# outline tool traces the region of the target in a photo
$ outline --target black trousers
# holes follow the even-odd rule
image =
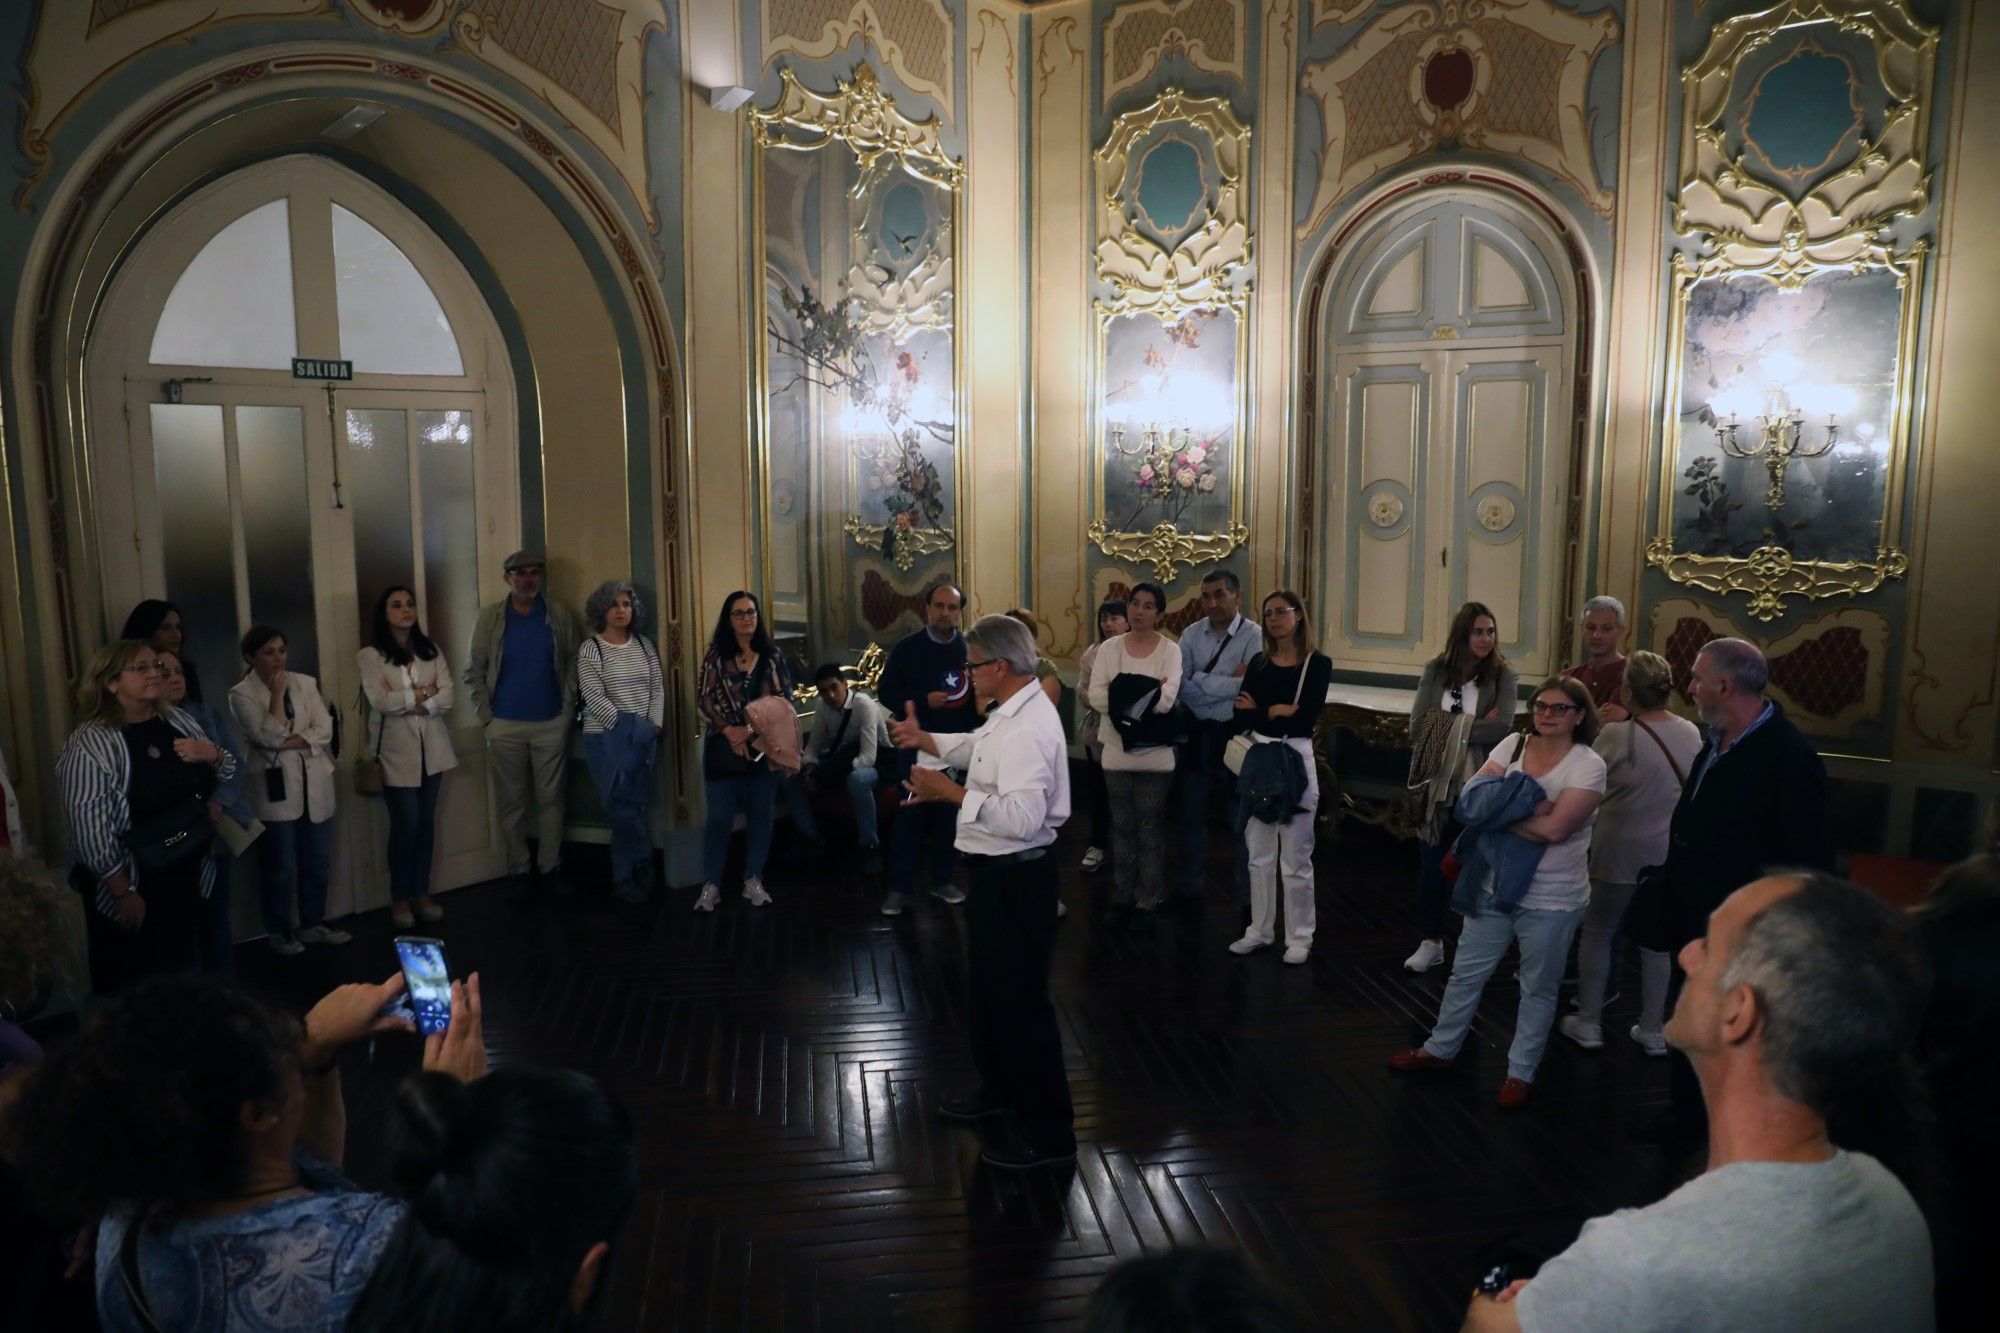
[[[1036,860],[1015,863],[967,856],[970,890],[966,906],[968,934],[968,1012],[972,1053],[986,1099],[1014,1108],[1023,1137],[1037,1149],[1066,1150],[1074,1147],[1073,1112],[1054,1008],[1049,996],[1050,960],[1057,927],[1057,870],[1054,855],[1046,852]]]
[[[192,868],[150,873],[144,881],[142,895],[147,914],[139,931],[127,933],[97,909],[93,896],[84,902],[88,957],[94,994],[105,997],[113,996],[145,977],[156,973],[193,971],[197,966],[200,925],[199,859]]]

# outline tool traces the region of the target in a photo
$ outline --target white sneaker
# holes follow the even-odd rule
[[[905,911],[906,895],[899,892],[890,892],[885,897],[879,910],[881,915],[892,917],[901,915]]]
[[[1243,956],[1271,947],[1273,942],[1252,933],[1248,933],[1232,943],[1227,947],[1232,954]]]
[[[1406,971],[1419,974],[1426,972],[1443,961],[1445,956],[1444,946],[1442,940],[1424,940],[1403,964]]]
[[[1283,963],[1291,965],[1302,965],[1309,961],[1310,955],[1310,946],[1294,944],[1287,946],[1283,955]]]
[[[267,935],[267,944],[273,952],[282,956],[294,956],[304,952],[304,945],[288,931]]]
[[[343,945],[351,942],[352,936],[343,930],[322,925],[301,928],[294,937],[302,944],[331,945]]]
[[[719,901],[719,887],[713,883],[708,883],[703,885],[702,889],[693,910],[699,912],[713,912]]]
[[[1631,1039],[1641,1046],[1645,1053],[1651,1057],[1665,1057],[1668,1053],[1669,1047],[1662,1033],[1648,1033],[1640,1025],[1634,1024],[1630,1030]]]
[[[1081,861],[1081,868],[1085,873],[1095,872],[1102,867],[1106,859],[1106,851],[1100,847],[1092,846],[1087,849]]]
[[[1558,1025],[1561,1034],[1585,1049],[1594,1050],[1599,1049],[1604,1045],[1601,1024],[1587,1021],[1574,1013],[1563,1017]]]
[[[761,878],[749,877],[744,880],[741,896],[752,905],[760,907],[771,904],[772,898],[765,888]]]
[[[948,880],[942,885],[931,889],[931,896],[949,905],[955,905],[962,904],[966,899],[966,893]]]
[[[1068,913],[1067,904],[1059,898],[1057,905],[1056,915],[1060,918],[1066,917]]]

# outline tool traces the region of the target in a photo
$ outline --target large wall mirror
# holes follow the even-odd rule
[[[763,577],[774,635],[802,662],[855,660],[866,645],[887,640],[921,624],[921,590],[956,569],[959,387],[954,279],[963,168],[940,148],[935,124],[903,118],[865,65],[831,96],[812,92],[784,69],[778,102],[752,113],[756,223],[760,268],[757,357]]]

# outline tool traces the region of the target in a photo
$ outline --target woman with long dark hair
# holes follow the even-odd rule
[[[409,930],[418,918],[428,923],[443,920],[443,910],[430,893],[434,856],[436,810],[443,773],[457,765],[445,717],[454,703],[453,678],[443,653],[421,628],[415,592],[408,585],[392,585],[381,593],[375,606],[370,643],[356,654],[359,677],[371,717],[364,717],[365,742],[380,759],[383,772],[383,796],[389,820],[388,854],[394,926]]]
[[[186,637],[181,613],[175,603],[162,599],[145,599],[136,604],[128,616],[118,638],[148,643],[156,652],[173,652],[179,660],[186,683],[187,697],[197,703],[204,702],[199,675],[195,664],[183,649]]]
[[[739,810],[746,816],[747,840],[742,896],[754,906],[765,906],[772,900],[761,879],[772,836],[777,776],[755,746],[745,707],[754,699],[773,695],[789,698],[793,684],[791,667],[769,637],[756,595],[740,589],[725,598],[700,670],[698,704],[706,729],[703,758],[707,812],[704,833],[704,881],[694,911],[713,911],[717,903],[732,829]]]
[[[513,1065],[466,1084],[441,1074],[422,1073],[405,1082],[398,1098],[403,1144],[395,1167],[398,1189],[411,1205],[346,1326],[350,1333],[453,1333],[470,1328],[499,1333],[539,1333],[580,1328],[603,1279],[611,1244],[622,1228],[636,1193],[637,1169],[631,1121],[620,1103],[596,1080],[572,1070]]]
[[[1298,808],[1281,824],[1250,818],[1243,831],[1252,898],[1252,919],[1242,938],[1229,945],[1231,952],[1242,956],[1271,946],[1275,939],[1279,881],[1283,880],[1284,963],[1298,965],[1308,962],[1316,924],[1315,886],[1312,858],[1315,842],[1314,821],[1319,793],[1312,739],[1331,681],[1332,659],[1317,651],[1303,600],[1287,589],[1269,594],[1262,603],[1263,651],[1249,662],[1235,706],[1235,719],[1255,743],[1276,742],[1290,747],[1302,758],[1307,784]]]
[[[1426,665],[1411,713],[1412,733],[1429,711],[1473,716],[1469,739],[1470,769],[1477,770],[1492,747],[1512,731],[1518,708],[1518,675],[1499,650],[1497,620],[1485,604],[1468,601],[1455,612],[1444,649]],[[1423,973],[1443,961],[1445,912],[1450,893],[1442,872],[1443,857],[1457,835],[1458,827],[1448,819],[1436,841],[1420,840],[1418,895],[1420,944],[1403,965],[1411,972]],[[1455,776],[1445,774],[1440,780],[1455,782]]]
[[[120,639],[93,652],[76,685],[77,724],[58,758],[56,770],[69,823],[73,883],[85,896],[92,984],[98,994],[110,995],[147,973],[191,969],[198,956],[199,902],[215,889],[215,863],[204,854],[212,832],[207,802],[219,780],[234,775],[237,761],[214,743],[188,713],[162,702],[158,655],[144,642]]]

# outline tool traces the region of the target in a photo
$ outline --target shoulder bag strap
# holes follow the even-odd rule
[[[138,1267],[137,1246],[142,1221],[136,1212],[129,1222],[120,1250],[119,1269],[122,1283],[133,1312],[145,1333],[164,1333],[144,1295]]]
[[[1685,787],[1686,779],[1680,765],[1661,737],[1643,720],[1635,716],[1631,720],[1649,736],[1660,749],[1667,760],[1679,786]]]
[[[1301,663],[1299,680],[1296,688],[1293,703],[1295,709],[1302,699],[1304,681],[1315,653],[1308,653]]]
[[[1234,627],[1225,635],[1206,665],[1202,669],[1201,674],[1207,674],[1213,670],[1233,638],[1235,631]]]

